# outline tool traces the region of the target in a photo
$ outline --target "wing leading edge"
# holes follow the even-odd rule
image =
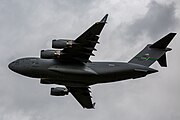
[[[89,62],[89,60],[90,56],[94,56],[95,55],[91,52],[94,50],[96,50],[95,47],[95,45],[100,42],[98,42],[99,36],[103,28],[106,23],[108,15],[107,13],[102,19],[100,22],[97,22],[94,24],[82,34],[74,41],[76,44],[69,48],[64,48],[62,51],[63,54],[61,54],[59,59],[62,61],[67,62],[84,63]]]

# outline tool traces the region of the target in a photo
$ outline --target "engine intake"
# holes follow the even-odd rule
[[[51,92],[50,95],[55,96],[63,96],[68,95],[68,91],[69,92],[67,88],[61,87],[57,87],[55,88],[51,88]]]
[[[62,51],[59,50],[41,50],[40,57],[46,59],[54,59],[59,57],[60,56],[60,52]]]
[[[68,47],[72,47],[75,43],[76,44],[74,41],[74,40],[60,39],[58,40],[53,40],[52,43],[52,48],[56,48],[61,49]]]

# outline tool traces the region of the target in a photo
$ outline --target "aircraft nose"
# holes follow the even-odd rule
[[[23,63],[24,59],[19,59],[14,61],[10,63],[9,62],[8,68],[9,66],[9,69],[16,73],[23,74],[25,73],[27,69],[26,68],[24,64],[23,65],[24,61]]]
[[[9,69],[13,71],[15,71],[15,62],[11,62],[8,66]]]

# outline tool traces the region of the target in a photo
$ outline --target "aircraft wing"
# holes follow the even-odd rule
[[[82,34],[74,41],[75,43],[72,47],[66,48],[65,48],[61,51],[62,53],[59,58],[61,61],[70,62],[74,62],[85,63],[89,61],[89,57],[92,55],[95,56],[92,53],[93,50],[97,50],[95,48],[96,43],[98,43],[99,36],[106,22],[108,15],[107,13],[100,22],[97,22],[94,24]]]
[[[68,91],[71,92],[71,93],[75,98],[82,106],[84,108],[91,109],[89,108],[94,108],[95,103],[92,103],[91,97],[92,98],[90,95],[90,92],[89,87],[67,87]]]

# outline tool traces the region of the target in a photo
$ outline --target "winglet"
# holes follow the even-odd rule
[[[107,13],[102,19],[100,22],[101,23],[106,23],[108,15]]]

